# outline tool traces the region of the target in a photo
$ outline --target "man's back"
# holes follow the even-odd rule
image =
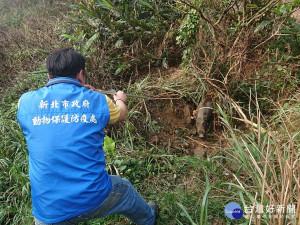
[[[69,78],[57,78],[51,80],[45,88],[24,94],[21,98],[18,113],[18,119],[22,127],[27,141],[29,153],[30,175],[32,190],[33,213],[35,217],[48,223],[54,223],[79,215],[92,209],[98,205],[107,197],[111,190],[111,182],[109,176],[105,170],[105,161],[102,147],[104,136],[104,128],[107,124],[109,120],[109,111],[106,99],[104,95],[89,90],[83,87],[77,80]]]
[[[45,87],[37,91],[30,92],[23,95],[19,102],[18,118],[27,142],[29,153],[29,173],[30,177],[34,219],[36,225],[55,225],[77,224],[81,222],[115,213],[121,213],[132,221],[137,224],[153,225],[157,217],[158,207],[154,202],[148,204],[128,180],[114,175],[109,176],[105,169],[105,161],[102,146],[104,139],[104,128],[108,123],[112,124],[117,122],[126,120],[127,108],[125,103],[127,98],[125,92],[119,91],[113,95],[114,103],[105,95],[95,92],[95,87],[85,84],[87,77],[85,70],[85,57],[73,49],[61,49],[51,53],[48,57],[46,62],[47,74],[49,81]]]

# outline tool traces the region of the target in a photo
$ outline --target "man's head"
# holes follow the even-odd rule
[[[46,63],[46,67],[48,72],[48,75],[50,79],[60,77],[68,77],[76,79],[78,78],[78,74],[80,73],[84,74],[85,66],[85,58],[79,53],[73,49],[63,49],[52,52],[47,59]]]

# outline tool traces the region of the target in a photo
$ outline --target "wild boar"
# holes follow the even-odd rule
[[[209,127],[209,122],[210,124],[213,112],[212,106],[213,108],[213,103],[211,97],[207,97],[202,100],[197,108],[195,115],[196,117],[196,124],[197,132],[200,138],[204,138]]]

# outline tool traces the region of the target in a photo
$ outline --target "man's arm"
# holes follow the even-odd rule
[[[122,91],[118,91],[117,93],[113,95],[114,101],[115,99],[116,104],[120,109],[120,114],[117,120],[111,117],[110,123],[112,124],[120,121],[124,121],[126,120],[127,112],[127,107],[125,103],[127,99],[127,98],[126,94]],[[116,111],[114,103],[106,96],[107,98],[108,103],[110,111],[110,113],[113,113],[115,117],[116,116],[117,116],[119,112],[118,108]],[[97,90],[92,86],[87,84],[83,86],[90,90],[95,91]],[[111,115],[112,117],[112,114]]]
[[[127,107],[125,103],[126,103],[127,98],[126,94],[122,91],[118,91],[113,97],[116,103],[120,108],[120,115],[117,121],[117,122],[121,121],[125,121],[126,120],[127,112]]]

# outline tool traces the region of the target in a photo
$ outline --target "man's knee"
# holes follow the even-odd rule
[[[120,184],[126,184],[132,186],[131,182],[127,179],[126,178],[122,178],[118,175],[110,175],[112,183],[112,186]]]

